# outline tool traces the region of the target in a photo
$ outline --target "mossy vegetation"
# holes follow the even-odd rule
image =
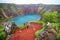
[[[2,26],[0,26],[0,40],[4,40],[6,36],[6,33],[4,31],[4,27]]]
[[[45,30],[46,26],[46,24],[42,21],[36,21],[37,22],[35,23],[42,24],[43,28],[42,26],[42,29],[35,32],[36,37],[35,40],[39,40],[38,39],[39,34],[43,32]]]
[[[2,31],[0,34],[0,40],[4,40],[6,36],[6,33]]]
[[[3,22],[4,20],[4,18],[0,18],[0,22]]]
[[[49,22],[53,23],[57,22],[57,16],[58,18],[57,11],[53,11],[55,12],[46,12],[42,15],[43,17],[43,21],[45,22]]]
[[[23,25],[20,26],[18,26],[18,28],[23,29],[26,27]]]

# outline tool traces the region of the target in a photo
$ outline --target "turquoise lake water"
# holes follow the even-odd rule
[[[11,21],[13,21],[18,25],[22,25],[27,22],[31,21],[35,21],[40,20],[41,16],[36,14],[26,14],[28,15],[19,16],[15,18],[13,18],[13,20]]]

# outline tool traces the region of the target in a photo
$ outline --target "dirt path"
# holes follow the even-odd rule
[[[34,23],[30,23],[34,25],[28,28],[26,28],[21,31],[20,29],[16,29],[14,33],[14,36],[11,37],[10,40],[35,40],[35,32],[43,27],[42,26],[42,25]]]

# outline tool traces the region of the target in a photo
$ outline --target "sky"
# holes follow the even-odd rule
[[[60,4],[60,0],[0,0],[0,3],[9,3],[20,4],[41,4],[39,3],[44,4]]]

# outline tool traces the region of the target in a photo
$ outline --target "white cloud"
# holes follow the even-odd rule
[[[14,3],[19,4],[33,4],[44,3],[46,4],[49,3],[47,4],[51,3],[52,0],[18,0],[20,1],[14,0]]]
[[[46,4],[60,4],[59,0],[1,0],[0,2],[5,3],[3,2],[7,3],[11,3],[20,4],[37,4],[41,3]]]

